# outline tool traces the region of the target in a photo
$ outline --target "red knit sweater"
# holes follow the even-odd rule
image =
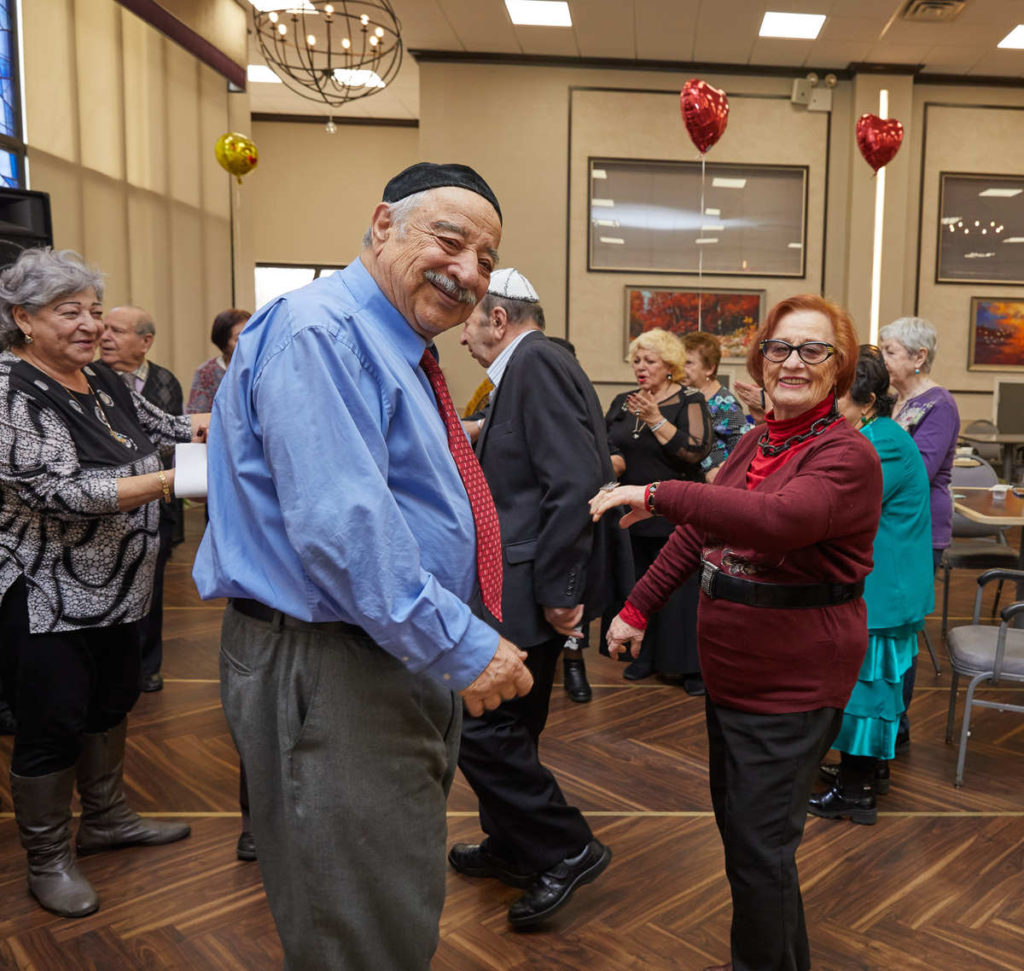
[[[846,422],[838,422],[747,491],[747,470],[762,434],[761,427],[742,437],[711,485],[669,480],[659,485],[655,506],[659,513],[679,525],[650,569],[634,588],[628,600],[645,615],[656,611],[704,557],[730,574],[775,583],[854,583],[864,578],[872,569],[872,547],[880,513],[882,486],[880,463],[872,445]],[[826,608],[792,609],[757,608],[700,594],[698,625],[701,668],[710,698],[717,704],[751,712],[780,713],[846,706],[867,648],[866,613],[862,599]]]

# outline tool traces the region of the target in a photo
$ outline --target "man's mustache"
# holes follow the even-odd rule
[[[475,292],[461,287],[451,278],[437,271],[427,270],[424,274],[425,279],[437,286],[450,296],[460,302],[473,306],[477,304],[478,300]]]

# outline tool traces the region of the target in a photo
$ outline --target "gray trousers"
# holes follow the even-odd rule
[[[220,656],[222,699],[229,726],[247,771],[253,829],[267,898],[282,942],[288,971],[411,971],[428,968],[438,942],[445,887],[446,801],[456,766],[462,714],[461,699],[427,676],[413,674],[371,640],[327,625],[309,625],[287,619],[272,624],[246,617],[229,606],[225,612]]]

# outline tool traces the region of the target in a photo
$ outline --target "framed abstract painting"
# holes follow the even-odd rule
[[[681,336],[701,329],[720,338],[723,360],[735,362],[743,360],[763,316],[765,291],[663,287],[642,285],[630,286],[625,287],[626,315],[625,347],[641,333],[657,327]]]
[[[971,301],[968,369],[974,371],[1024,371],[1024,300],[999,297],[974,297]]]

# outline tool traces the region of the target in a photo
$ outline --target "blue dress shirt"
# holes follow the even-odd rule
[[[432,389],[419,363],[426,344],[384,295],[361,262],[269,303],[247,322],[214,402],[209,438],[209,523],[192,572],[201,597],[249,597],[306,622],[344,621],[363,627],[376,643],[414,671],[424,671],[454,689],[465,687],[483,670],[497,649],[497,634],[473,614],[466,602],[477,598],[475,526],[465,488],[453,460]]]

